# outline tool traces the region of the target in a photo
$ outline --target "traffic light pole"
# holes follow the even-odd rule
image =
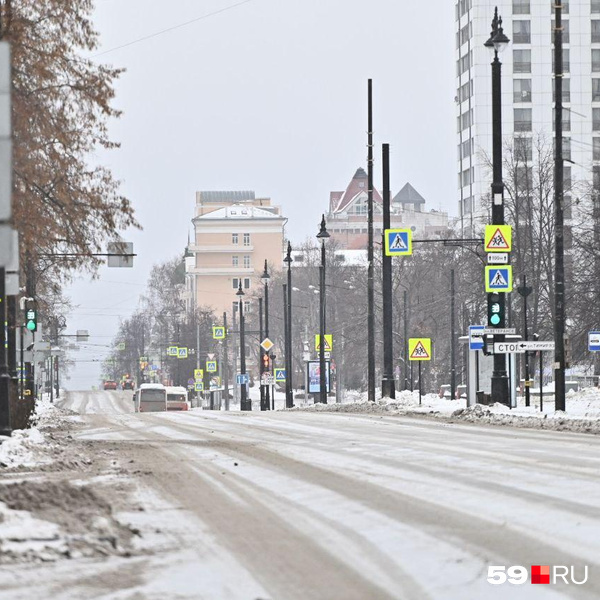
[[[10,418],[10,403],[9,399],[10,377],[8,370],[6,344],[6,331],[4,324],[6,321],[6,293],[5,282],[6,272],[4,267],[0,267],[0,435],[10,436],[12,432]]]

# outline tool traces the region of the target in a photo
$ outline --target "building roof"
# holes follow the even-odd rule
[[[238,203],[251,200],[255,200],[255,191],[202,191],[198,193],[198,197],[201,203]]]
[[[419,204],[425,204],[426,200],[412,187],[410,183],[406,183],[406,184],[395,196],[392,201],[393,203],[410,204],[416,205]]]
[[[368,193],[368,179],[367,174],[363,168],[358,168],[355,174],[349,184],[346,190],[342,195],[336,205],[332,207],[332,212],[336,213],[342,211],[346,208],[362,193]],[[382,204],[382,198],[379,192],[375,188],[373,191],[373,201],[379,204]],[[339,192],[331,192],[330,199],[336,198]]]
[[[243,204],[234,204],[234,205],[221,208],[195,218],[194,221],[201,220],[216,220],[231,219],[235,220],[258,219],[283,220],[283,217],[265,208]]]

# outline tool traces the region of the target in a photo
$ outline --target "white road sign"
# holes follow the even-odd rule
[[[502,342],[494,344],[494,352],[499,354],[510,353],[523,353],[527,351],[550,351],[554,350],[554,341],[532,341],[530,342],[520,341],[518,342]]]
[[[487,258],[487,264],[501,264],[505,265],[508,264],[508,253],[488,253]]]
[[[482,334],[485,335],[516,335],[516,328],[491,328],[484,328]]]

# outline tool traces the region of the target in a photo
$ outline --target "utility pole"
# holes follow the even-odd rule
[[[224,351],[223,362],[222,369],[223,367],[223,383],[225,394],[225,411],[229,411],[229,371],[228,348],[227,314],[224,311],[223,316],[223,323],[225,335],[223,342],[223,347]]]
[[[200,346],[200,321],[196,313],[196,369],[201,369]],[[200,397],[200,393],[198,390],[196,393],[196,398],[197,406],[201,406]]]
[[[368,171],[368,271],[367,275],[368,283],[368,317],[367,321],[368,335],[368,345],[367,349],[368,361],[367,369],[368,401],[375,402],[375,341],[374,337],[375,333],[374,304],[374,256],[373,223],[373,169],[374,165],[373,154],[372,86],[372,79],[368,79],[368,157],[367,161]]]
[[[288,327],[286,339],[287,340],[286,357],[286,408],[291,408],[294,406],[293,397],[293,354],[292,331],[292,275],[291,268],[292,260],[291,251],[292,253],[291,243],[288,241],[286,258],[284,260],[287,264],[287,321]]]
[[[261,296],[259,299],[259,367],[259,379],[260,401],[260,410],[263,411],[268,410],[265,404],[265,389],[263,385],[264,361],[265,352],[261,344],[264,339],[263,334],[263,299]]]
[[[390,205],[391,201],[389,159],[389,144],[383,144],[382,153],[383,177],[383,221],[382,244],[382,265],[383,319],[383,364],[382,397],[395,399],[395,383],[393,367],[393,337],[392,292],[392,257],[385,254],[385,231],[391,227]]]
[[[450,273],[451,279],[450,283],[451,285],[451,311],[450,318],[451,322],[450,326],[451,332],[451,367],[450,388],[451,398],[452,400],[456,399],[456,336],[455,313],[455,270],[452,268]]]
[[[232,312],[233,344],[233,369],[232,371],[236,376],[234,380],[235,381],[234,388],[234,399],[236,404],[239,403],[241,407],[240,396],[240,392],[241,386],[237,382],[237,376],[239,373],[238,369],[237,354],[238,343],[237,342],[237,334],[236,313],[234,309]]]
[[[408,317],[409,313],[408,308],[408,291],[404,289],[403,296],[403,306],[404,316],[403,320],[404,332],[403,346],[404,368],[404,390],[408,390],[410,386],[409,385],[409,368],[408,345]]]
[[[516,291],[523,297],[523,337],[524,341],[528,341],[528,319],[527,298],[533,292],[532,287],[528,287],[526,284],[526,275],[522,275],[522,285]],[[525,351],[524,355],[525,365],[525,403],[526,407],[530,407],[530,375],[529,352]]]
[[[6,320],[6,299],[5,288],[6,272],[4,267],[0,265],[0,365],[0,435],[10,436],[12,432],[11,426],[9,393],[10,383],[10,376],[8,371],[5,329],[4,324]]]
[[[555,233],[555,316],[554,324],[555,350],[555,368],[554,373],[555,395],[555,410],[566,411],[565,373],[566,366],[565,353],[565,283],[564,260],[564,176],[563,153],[563,120],[562,116],[563,106],[563,46],[562,7],[561,0],[555,0],[555,27],[554,31],[555,73],[555,171],[554,175]]]
[[[285,391],[285,402],[284,406],[288,409],[288,384],[287,380],[288,374],[288,341],[287,337],[288,333],[288,322],[289,318],[288,309],[288,294],[287,283],[282,284],[283,294],[283,305],[284,327],[284,352],[285,350],[284,363],[286,372]],[[273,373],[275,373],[275,369],[273,369]]]
[[[240,278],[239,287],[236,294],[239,298],[239,312],[240,334],[240,375],[246,375],[245,344],[245,322],[243,308],[243,299],[244,293],[242,289],[242,278]],[[251,401],[248,401],[246,385],[244,382],[241,386],[240,403],[240,411],[252,411],[252,406]]]

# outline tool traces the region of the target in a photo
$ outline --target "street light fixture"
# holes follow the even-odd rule
[[[285,327],[285,356],[286,378],[285,384],[286,396],[286,408],[293,408],[293,380],[292,373],[293,369],[292,354],[292,284],[291,265],[293,261],[291,255],[292,249],[291,244],[288,240],[287,249],[287,253],[284,261],[287,265],[287,288],[286,292],[287,316]]]
[[[501,63],[498,55],[507,47],[509,40],[503,32],[502,19],[499,15],[497,6],[494,15],[490,37],[484,44],[493,54],[492,69],[492,146],[493,181],[491,186],[492,198],[492,225],[501,225],[505,224],[504,215],[504,188],[502,172],[502,106],[501,83]],[[494,354],[494,364],[491,384],[492,400],[510,406],[508,377],[506,367],[506,354]],[[499,293],[500,314],[505,315],[506,297],[505,293]],[[494,342],[504,342],[504,335],[494,335]],[[492,294],[488,294],[488,306],[492,299]],[[500,323],[499,327],[504,327],[506,323]]]
[[[320,337],[319,352],[320,393],[319,396],[319,402],[327,404],[327,390],[325,354],[326,311],[325,292],[326,272],[325,274],[326,264],[325,246],[330,236],[326,228],[326,223],[324,214],[323,213],[319,232],[316,237],[321,243],[320,288],[319,286],[320,306],[319,333]]]
[[[245,324],[243,306],[243,300],[244,292],[242,288],[242,278],[239,279],[239,286],[236,295],[239,299],[239,316],[240,338],[240,375],[244,376],[246,373],[245,346]],[[245,382],[241,382],[240,399],[240,409],[243,411],[251,411],[251,401],[248,401],[247,396],[247,387]]]
[[[265,320],[265,339],[269,337],[269,290],[268,285],[270,280],[270,276],[268,272],[267,261],[265,258],[264,265],[264,270],[261,276],[261,281],[264,285],[264,298]],[[271,406],[270,390],[270,386],[267,384],[264,389],[264,404],[261,408],[261,410],[270,410]],[[269,356],[269,352],[265,351],[265,355]],[[263,370],[268,372],[268,368]],[[269,360],[266,364],[270,364]],[[266,360],[262,363],[265,364]],[[261,380],[261,386],[263,385]]]

